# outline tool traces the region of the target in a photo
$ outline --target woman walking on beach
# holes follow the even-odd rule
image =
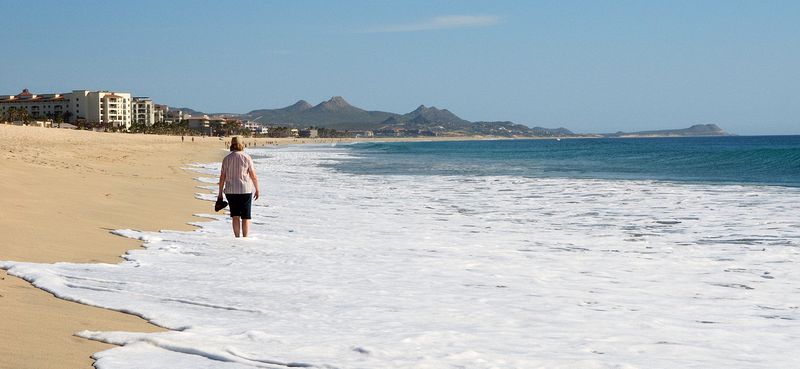
[[[230,153],[223,160],[219,183],[218,199],[222,199],[223,193],[229,204],[233,230],[235,237],[248,237],[251,215],[251,203],[259,198],[259,186],[252,159],[249,155],[243,152],[244,147],[239,137],[235,136],[231,138]]]

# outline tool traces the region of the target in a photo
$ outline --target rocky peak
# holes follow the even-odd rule
[[[434,106],[428,107],[421,105],[418,108],[411,112],[404,115],[407,119],[414,119],[418,117],[428,122],[443,123],[460,123],[467,122],[445,109],[439,109]]]
[[[328,110],[336,110],[348,108],[353,108],[343,97],[339,96],[333,96],[332,98],[326,101],[319,104],[318,106],[324,108]]]
[[[311,104],[304,100],[300,100],[298,101],[292,105],[285,108],[287,110],[293,111],[297,111],[297,112],[306,110],[312,108]]]

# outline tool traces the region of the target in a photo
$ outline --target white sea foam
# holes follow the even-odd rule
[[[61,297],[83,303],[134,313],[174,331],[164,333],[80,332],[79,336],[123,346],[96,354],[98,368],[235,368],[305,366],[328,368],[500,368],[571,367],[599,368],[752,367],[800,367],[800,277],[797,266],[800,251],[800,190],[780,187],[691,185],[653,182],[496,177],[347,175],[316,165],[347,156],[346,148],[298,147],[249,151],[266,156],[257,160],[265,197],[255,203],[252,239],[232,239],[226,217],[213,215],[194,232],[118,230],[117,234],[142,240],[146,248],[128,251],[122,264],[41,264],[2,262],[0,266]],[[204,180],[202,198],[213,201],[214,180]],[[218,164],[196,167],[208,176],[216,175]]]

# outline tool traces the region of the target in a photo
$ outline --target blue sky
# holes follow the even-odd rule
[[[338,94],[360,108],[406,113],[422,103],[448,109],[468,120],[509,120],[533,126],[566,127],[578,132],[605,132],[687,127],[696,123],[715,123],[737,134],[800,134],[800,1],[372,1],[78,1],[6,1],[0,26],[4,40],[0,57],[0,94],[12,94],[26,87],[36,92],[100,89],[129,91],[174,106],[186,106],[209,112],[244,112],[259,108],[283,107],[303,98],[314,104]]]

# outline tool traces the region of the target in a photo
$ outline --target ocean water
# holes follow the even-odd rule
[[[555,177],[609,179],[642,179],[715,183],[743,183],[800,186],[800,136],[733,136],[729,137],[637,138],[537,140],[501,140],[434,142],[384,142],[359,144],[353,147],[360,160],[341,163],[336,168],[350,173],[442,175],[510,175],[532,177]]]
[[[735,154],[774,164],[758,178],[731,170],[689,176],[672,167],[640,165],[620,174],[610,169],[626,161],[578,156],[566,171],[554,163],[569,162],[564,153],[514,153],[512,149],[496,150],[497,145],[605,145],[590,140],[521,142],[366,144],[339,146],[306,146],[252,150],[263,185],[264,198],[255,202],[252,239],[233,239],[225,215],[213,214],[193,232],[118,230],[117,234],[142,240],[145,248],[129,251],[121,264],[38,264],[3,261],[0,266],[63,298],[136,314],[173,331],[156,333],[82,331],[79,336],[121,346],[95,354],[98,368],[540,368],[674,368],[678,367],[785,368],[800,366],[797,350],[800,344],[800,189],[797,184],[796,138],[777,148],[755,143],[754,154]],[[193,165],[200,174],[199,197],[212,201],[219,163]],[[637,147],[652,147],[663,142],[643,140]],[[683,166],[700,166],[684,156]],[[787,155],[782,159],[767,159],[768,155]],[[480,152],[479,145],[496,145]],[[640,140],[618,140],[626,145]]]

